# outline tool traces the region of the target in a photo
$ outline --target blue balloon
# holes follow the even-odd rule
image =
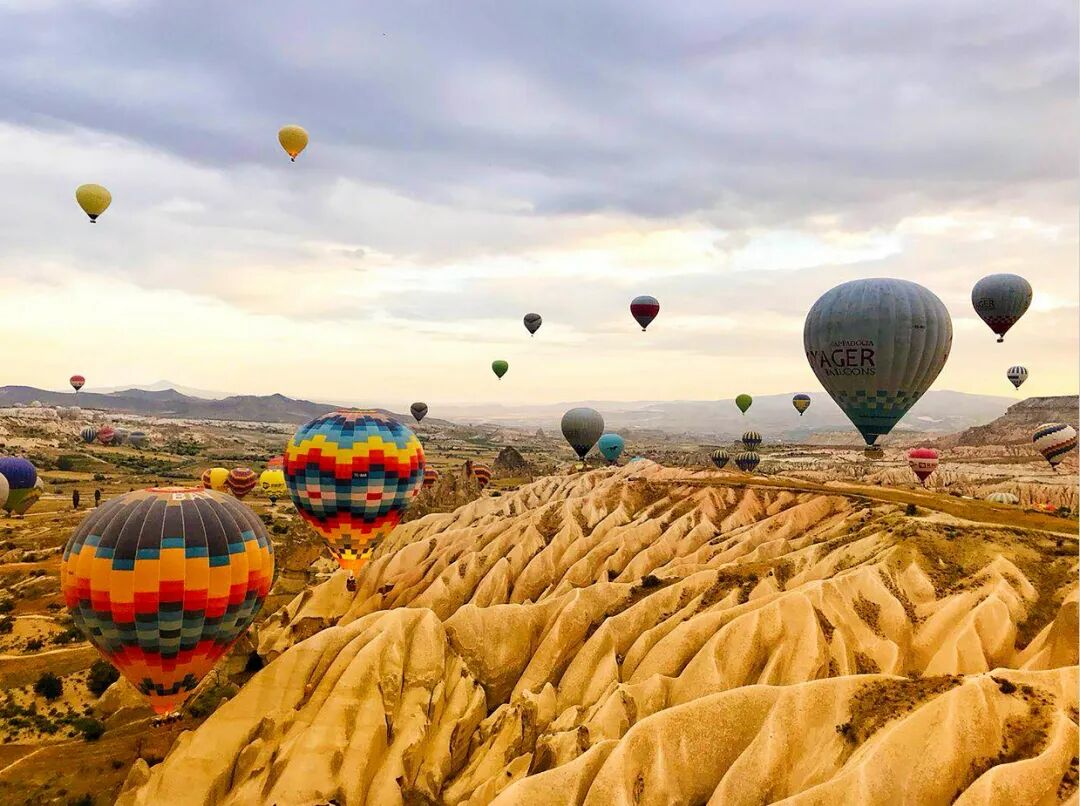
[[[599,450],[604,457],[612,464],[616,463],[624,448],[624,441],[622,437],[617,434],[609,433],[602,435],[597,444]]]
[[[6,478],[11,490],[32,489],[37,481],[37,472],[31,462],[24,458],[18,457],[0,457],[0,474]]]

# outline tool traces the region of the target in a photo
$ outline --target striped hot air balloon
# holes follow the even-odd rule
[[[936,469],[939,463],[939,456],[936,450],[928,448],[916,448],[909,451],[908,456],[908,463],[910,468],[924,486],[927,479]]]
[[[801,417],[809,407],[811,403],[811,399],[809,395],[800,393],[794,395],[792,400],[794,408],[799,412]]]
[[[761,444],[762,440],[760,433],[752,430],[744,432],[742,436],[742,441],[747,450],[753,451]]]
[[[77,394],[85,384],[85,377],[77,374],[70,377],[69,382]]]
[[[721,469],[725,467],[729,461],[730,457],[727,451],[723,449],[715,449],[710,455],[711,460],[718,469]]]
[[[8,491],[3,506],[9,513],[22,514],[18,511],[25,499],[32,498],[26,508],[38,499],[33,495],[38,480],[36,468],[30,461],[22,457],[0,456],[0,476],[4,477]],[[41,497],[39,492],[36,497]]]
[[[1056,469],[1057,465],[1063,460],[1065,454],[1076,447],[1078,439],[1077,431],[1070,425],[1063,423],[1046,423],[1038,427],[1034,433],[1032,439],[1035,446],[1051,466]]]
[[[483,464],[474,463],[472,466],[472,475],[475,479],[480,489],[483,490],[490,483],[492,472],[490,468]]]
[[[253,490],[258,482],[258,477],[252,469],[247,467],[236,467],[228,472],[225,483],[227,488],[236,498],[241,499]]]
[[[227,482],[229,472],[226,468],[220,467],[214,467],[204,471],[201,477],[202,486],[206,489],[210,489],[220,492],[224,492],[228,491]]]
[[[101,444],[107,446],[113,444],[115,436],[115,430],[110,426],[106,425],[97,431],[97,437]]]
[[[645,332],[649,324],[655,319],[659,312],[660,308],[658,301],[655,297],[648,295],[641,295],[634,298],[630,304],[630,311],[636,322],[640,325],[643,332]]]
[[[1025,367],[1017,365],[1010,367],[1007,371],[1007,377],[1017,390],[1025,382],[1028,377],[1028,371]]]
[[[291,498],[303,518],[322,535],[341,566],[350,571],[359,570],[367,561],[381,539],[392,531],[422,486],[425,465],[423,447],[409,428],[389,417],[374,411],[338,410],[314,419],[299,428],[285,450],[285,475]]]
[[[80,432],[80,436],[85,443],[92,443],[98,438],[98,431],[92,426],[84,426]]]
[[[440,475],[438,470],[433,467],[427,466],[424,471],[423,486],[425,488],[431,488],[438,480]]]
[[[106,660],[115,665],[160,714],[177,708],[255,618],[270,588],[274,566],[273,548],[261,521],[249,508],[223,494],[192,488],[155,488],[128,493],[105,503],[85,516],[64,548],[60,573],[63,595],[74,622]]]
[[[1015,495],[1009,492],[997,491],[998,492],[993,492],[986,496],[985,500],[989,502],[1008,505],[1015,505],[1019,503],[1019,498]]]
[[[752,473],[760,463],[760,456],[755,452],[751,451],[747,451],[738,454],[735,458],[735,464],[742,472]]]

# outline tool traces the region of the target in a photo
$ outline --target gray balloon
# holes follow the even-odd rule
[[[410,408],[411,413],[418,423],[425,417],[428,411],[428,407],[426,403],[420,402],[414,402]]]
[[[804,327],[804,346],[807,358],[822,385],[862,434],[867,445],[873,445],[877,438],[888,433],[932,384],[946,363],[952,344],[952,318],[939,298],[923,286],[905,280],[877,278],[847,282],[830,290],[817,301],[808,313]]]
[[[140,448],[146,445],[148,441],[148,437],[145,432],[136,430],[131,433],[128,438],[128,441],[133,447]]]
[[[539,314],[533,313],[529,313],[524,316],[523,321],[526,328],[532,336],[539,329],[542,323],[542,318]]]
[[[976,312],[998,337],[997,342],[1003,342],[1005,333],[1014,325],[1027,310],[1031,303],[1033,293],[1031,285],[1023,277],[1014,274],[1003,273],[986,276],[978,281],[972,291],[972,303]]]
[[[561,429],[564,437],[582,460],[596,443],[604,431],[604,421],[600,413],[593,409],[585,407],[578,407],[567,411],[563,416],[561,422]]]

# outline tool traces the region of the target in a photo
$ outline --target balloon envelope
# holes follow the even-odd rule
[[[911,470],[916,475],[920,482],[925,483],[926,479],[934,472],[939,463],[939,456],[936,450],[928,448],[916,448],[909,451],[908,456],[908,463]]]
[[[811,399],[809,395],[803,394],[795,394],[792,401],[794,407],[799,413],[801,417],[811,404]]]
[[[633,317],[641,327],[644,332],[647,327],[657,316],[660,308],[658,301],[655,297],[648,295],[641,295],[636,297],[631,301],[630,310]]]
[[[229,473],[228,469],[221,467],[208,468],[203,473],[201,479],[204,488],[220,492],[225,492],[228,490],[227,483]]]
[[[256,475],[252,469],[245,467],[236,467],[229,471],[225,483],[227,488],[236,498],[241,499],[247,495],[256,485],[258,480]]]
[[[73,375],[69,380],[70,384],[75,390],[77,392],[84,386],[85,382],[85,378],[80,375]]]
[[[506,373],[509,367],[508,362],[504,360],[496,360],[491,363],[492,370],[497,377],[501,379]]]
[[[761,434],[753,430],[745,432],[742,436],[742,441],[747,450],[753,451],[761,444],[762,440]]]
[[[729,461],[730,457],[727,451],[723,449],[715,449],[710,455],[711,460],[718,469],[724,468]]]
[[[804,345],[807,359],[822,385],[862,434],[868,446],[881,436],[887,434],[932,384],[944,366],[952,345],[952,321],[942,301],[926,288],[905,280],[879,278],[846,282],[825,293],[810,309],[804,325]]]
[[[146,433],[139,430],[131,432],[128,438],[128,441],[133,447],[140,448],[146,445],[148,441],[148,437]]]
[[[533,313],[529,313],[524,316],[523,322],[529,333],[534,335],[540,327],[542,323],[542,318],[539,314]]]
[[[91,443],[97,438],[98,434],[97,430],[91,426],[87,426],[80,430],[80,437],[87,443]]]
[[[64,548],[60,573],[62,590],[72,619],[98,651],[149,699],[156,712],[165,713],[179,706],[231,645],[246,630],[262,606],[273,579],[274,552],[262,522],[249,508],[225,495],[192,488],[159,488],[131,492],[107,502],[84,517]]]
[[[489,484],[492,473],[491,469],[487,465],[474,463],[471,467],[472,475],[476,480],[481,491]]]
[[[735,400],[736,405],[743,414],[752,406],[752,397],[749,395],[744,393],[737,396]]]
[[[6,477],[0,474],[0,508],[5,508],[5,507],[10,490],[9,484]]]
[[[297,125],[286,125],[281,128],[278,134],[279,142],[282,147],[290,157],[292,161],[306,148],[309,139],[308,134],[305,129]]]
[[[414,402],[410,407],[411,413],[417,423],[421,422],[428,412],[428,407],[426,403],[420,402]]]
[[[287,494],[287,489],[283,470],[279,469],[266,469],[259,476],[259,486],[262,492],[269,497],[279,498]]]
[[[430,488],[437,482],[440,475],[438,471],[434,467],[427,466],[424,471],[423,484],[423,488]]]
[[[1025,382],[1028,377],[1028,370],[1022,366],[1012,366],[1007,371],[1007,379],[1018,389]]]
[[[1020,318],[1026,312],[1032,301],[1032,288],[1026,279],[1015,274],[1004,273],[989,275],[979,280],[973,288],[971,297],[973,306],[976,312],[998,337],[997,341],[1002,342],[1006,333]]]
[[[608,462],[614,464],[618,459],[624,449],[624,440],[620,435],[612,433],[601,435],[597,443],[597,446],[600,452]]]
[[[985,500],[989,502],[1010,505],[1014,505],[1019,503],[1019,498],[1015,495],[1011,493],[998,491],[1000,492],[993,492],[986,496]]]
[[[77,188],[75,194],[77,202],[93,223],[110,206],[112,198],[110,192],[103,186],[96,184],[84,184]]]
[[[753,472],[760,463],[760,457],[756,452],[749,451],[738,454],[735,459],[736,466],[743,472]]]
[[[316,418],[299,428],[287,447],[285,455],[285,479],[291,498],[301,515],[325,540],[341,566],[349,570],[359,570],[367,561],[381,539],[392,531],[422,487],[425,465],[423,447],[409,428],[389,417],[374,411],[338,410]]]
[[[563,416],[561,422],[561,429],[564,437],[582,460],[604,432],[604,419],[596,410],[585,407],[579,407],[568,410]]]
[[[102,445],[112,445],[115,435],[115,430],[110,426],[106,425],[97,431],[97,437]]]
[[[1063,423],[1048,423],[1039,426],[1034,433],[1032,438],[1035,446],[1051,466],[1056,467],[1063,459],[1065,454],[1076,447],[1078,438],[1077,431],[1070,425]]]

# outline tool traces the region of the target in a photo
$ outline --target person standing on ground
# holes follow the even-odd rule
[[[100,506],[101,496],[101,490],[96,488],[94,493],[95,503],[95,507]]]
[[[72,504],[74,510],[78,510],[80,501],[80,492],[75,488],[72,492]]]

